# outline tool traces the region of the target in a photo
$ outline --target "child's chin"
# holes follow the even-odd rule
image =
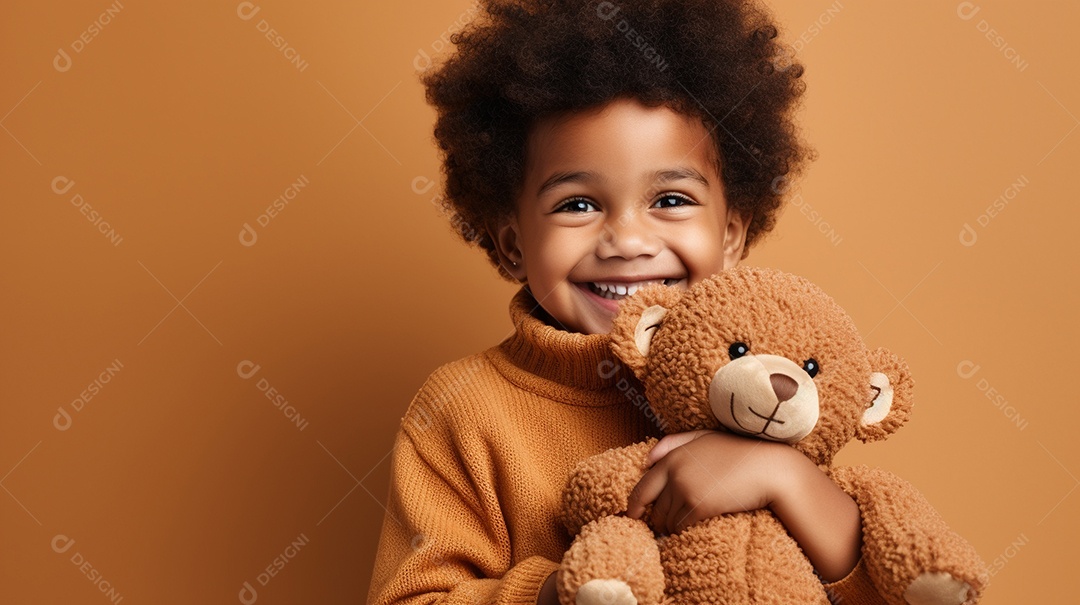
[[[615,313],[600,312],[592,313],[583,323],[585,324],[580,331],[585,334],[606,334],[610,333],[612,327]]]

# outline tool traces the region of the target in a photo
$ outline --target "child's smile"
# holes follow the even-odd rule
[[[678,278],[658,278],[625,276],[631,281],[626,281],[618,279],[612,280],[583,282],[573,284],[595,298],[600,299],[595,302],[611,312],[617,311],[618,301],[632,295],[641,287],[648,284],[659,283],[670,286],[675,285],[686,287],[686,280]]]
[[[496,240],[509,273],[526,281],[535,299],[564,329],[590,334],[608,332],[620,299],[631,295],[644,284],[659,282],[683,288],[739,261],[749,218],[729,210],[719,176],[714,143],[701,121],[663,106],[649,107],[633,99],[618,99],[598,108],[574,112],[541,121],[530,133],[525,179],[516,203],[516,215],[499,229]]]

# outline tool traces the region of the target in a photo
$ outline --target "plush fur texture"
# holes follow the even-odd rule
[[[702,428],[728,430],[713,412],[717,405],[714,381],[727,380],[719,370],[732,363],[732,344],[744,343],[750,351],[736,357],[760,356],[811,376],[819,413],[810,433],[790,444],[825,470],[859,504],[863,526],[863,556],[859,565],[873,582],[874,589],[889,603],[975,603],[986,584],[986,567],[972,546],[951,530],[915,487],[885,471],[867,468],[832,468],[832,457],[850,440],[882,440],[905,423],[913,403],[913,382],[905,362],[886,349],[868,350],[849,316],[833,299],[804,278],[769,269],[737,268],[722,272],[684,291],[651,286],[624,300],[611,332],[612,348],[640,379],[651,407],[671,433]],[[683,603],[830,603],[830,596],[803,553],[778,520],[767,510],[725,515],[697,523],[678,534],[657,539],[645,520],[623,518],[630,491],[645,472],[645,458],[654,441],[609,451],[581,462],[564,491],[564,523],[577,538],[563,561],[559,594],[564,605]],[[770,407],[783,408],[783,396],[771,394]]]

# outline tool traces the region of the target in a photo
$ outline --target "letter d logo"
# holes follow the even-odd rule
[[[958,237],[961,244],[967,247],[975,245],[978,236],[976,232],[968,223],[964,223],[963,227],[959,233]]]
[[[966,379],[971,378],[982,367],[969,360],[962,360],[957,367],[957,372],[960,377]]]
[[[960,19],[967,21],[973,18],[979,11],[981,7],[978,6],[971,2],[960,2],[957,7],[957,14]]]
[[[620,365],[614,362],[609,359],[605,359],[600,362],[597,367],[598,373],[602,378],[607,379],[615,375],[621,367]]]
[[[615,16],[621,9],[613,3],[608,1],[604,1],[599,3],[596,10],[598,17],[603,20],[612,20]]]
[[[58,407],[58,411],[53,420],[54,427],[61,431],[66,431],[71,427],[72,423],[71,417],[66,410],[61,407]]]
[[[74,186],[74,181],[71,180],[64,176],[57,176],[52,181],[52,190],[57,194],[64,194]]]
[[[58,553],[63,553],[70,549],[73,545],[75,541],[62,534],[58,534],[53,539],[51,543],[53,550]]]
[[[241,2],[237,7],[237,14],[240,19],[247,21],[253,18],[261,9],[251,2]]]
[[[258,595],[255,589],[246,580],[238,594],[239,601],[244,605],[252,605],[257,601]]]
[[[412,191],[417,194],[424,194],[431,190],[435,186],[435,182],[423,176],[417,176],[412,180],[411,185]]]
[[[418,71],[423,71],[432,65],[433,62],[428,54],[422,49],[418,49],[418,54],[414,57],[413,64],[414,68]]]
[[[258,235],[255,230],[251,227],[249,223],[245,222],[242,229],[239,233],[238,237],[239,241],[243,246],[250,247],[256,244]]]
[[[261,367],[250,360],[242,360],[237,367],[237,372],[240,377],[244,379],[248,379],[255,375]]]
[[[54,67],[57,71],[62,73],[68,71],[72,66],[72,61],[69,55],[62,49],[58,49],[57,55],[54,58],[53,63]]]

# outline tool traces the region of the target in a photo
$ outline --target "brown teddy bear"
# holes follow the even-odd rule
[[[889,472],[865,467],[832,467],[832,457],[853,437],[865,442],[883,439],[904,424],[912,406],[913,383],[904,361],[884,348],[868,350],[851,319],[833,299],[804,278],[769,269],[737,268],[721,272],[684,291],[652,285],[623,300],[611,332],[613,350],[640,380],[652,409],[668,433],[711,428],[788,443],[824,469],[856,502],[862,515],[863,562],[879,593],[891,604],[956,604],[977,602],[986,582],[986,567],[971,545],[954,533],[914,487]],[[645,472],[645,460],[656,439],[612,450],[584,460],[573,472],[563,496],[563,521],[575,539],[562,562],[558,588],[563,605],[651,605],[657,603],[829,603],[829,599],[809,560],[768,509],[723,515],[702,521],[672,535],[657,538],[647,521],[624,517],[630,492]]]

